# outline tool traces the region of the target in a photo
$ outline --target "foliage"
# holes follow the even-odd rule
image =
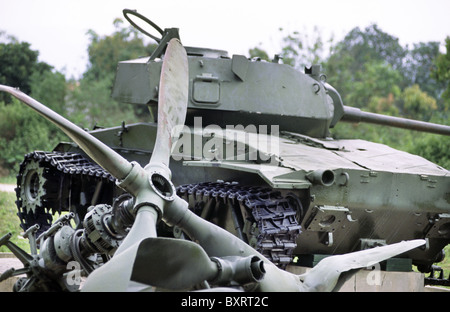
[[[249,53],[251,58],[255,58],[267,61],[270,61],[269,56],[266,51],[265,51],[258,47],[255,47],[251,49],[250,48]]]
[[[301,70],[306,67],[310,67],[311,65],[320,63],[322,61],[325,47],[325,43],[322,38],[319,28],[315,26],[312,33],[313,37],[309,36],[307,31],[301,32],[295,31],[285,36],[282,41],[282,50],[281,57],[283,58],[283,62]],[[281,27],[279,31],[284,31]],[[331,42],[332,38],[328,41]]]
[[[439,42],[429,42],[427,43],[422,42],[413,44],[413,49],[407,51],[407,54],[403,61],[404,62],[403,71],[403,76],[408,86],[416,84],[419,85],[420,89],[435,98],[439,98],[445,87],[444,83],[438,81],[432,74],[436,67],[435,61],[439,54]]]
[[[45,103],[46,106],[60,114],[66,114],[65,99],[67,92],[66,80],[63,74],[58,72],[47,71],[43,73],[33,73],[30,78],[31,90],[31,96],[35,99],[42,103]]]
[[[23,92],[28,94],[57,112],[63,114],[65,110],[66,80],[63,74],[52,70],[51,66],[38,60],[39,51],[30,50],[30,44],[26,42],[19,42],[16,38],[0,33],[8,39],[6,43],[0,43],[0,83],[20,88]],[[52,149],[58,141],[64,138],[59,130],[31,109],[3,92],[0,96],[0,148],[2,152],[0,156],[0,167],[7,171],[17,171],[18,165],[23,158],[24,154],[37,149]]]
[[[450,153],[449,155],[450,137],[448,136],[444,136],[436,135],[425,133],[420,133],[419,135],[415,135],[405,146],[406,151],[423,157],[447,169],[450,169]]]
[[[278,29],[283,36],[281,44],[281,52],[277,56],[282,59],[284,64],[287,64],[301,70],[314,64],[322,63],[328,45],[332,50],[333,37],[326,41],[322,39],[320,28],[314,26],[311,36],[305,28],[303,32],[295,31],[290,33],[285,31],[282,27]],[[266,51],[265,51],[259,47],[255,47],[249,50],[249,54],[251,58],[259,58],[263,60],[270,61],[269,57]]]
[[[435,42],[421,43],[414,44],[412,49],[400,45],[397,38],[385,33],[376,25],[372,25],[362,31],[358,28],[353,29],[341,42],[337,43],[333,53],[324,63],[329,82],[339,90],[345,105],[358,107],[364,110],[385,114],[426,121],[434,120],[435,123],[448,124],[448,112],[445,108],[440,97],[444,83],[445,74],[437,75],[438,70],[444,72],[450,71],[450,67],[445,61],[445,55],[439,55],[439,43]],[[373,125],[346,125],[341,123],[336,126],[332,133],[336,138],[358,138],[383,143],[398,149],[422,156],[446,168],[450,168],[448,152],[449,138],[438,135],[417,132]],[[438,60],[442,62],[439,67]]]
[[[373,61],[367,63],[362,66],[360,71],[354,73],[351,85],[345,87],[351,90],[351,92],[345,93],[341,93],[345,105],[362,108],[368,107],[373,97],[388,97],[391,93],[394,97],[399,95],[400,89],[398,85],[401,80],[401,77],[398,71],[394,70],[391,65],[378,61]]]
[[[118,62],[150,55],[157,46],[154,44],[145,44],[142,37],[138,31],[131,27],[122,27],[123,20],[117,18],[114,22],[115,32],[111,35],[101,37],[94,30],[90,29],[87,33],[90,37],[90,42],[88,50],[89,61],[90,65],[83,78],[93,81],[107,77],[111,78],[111,74],[114,76]]]
[[[95,126],[117,126],[123,121],[135,121],[135,117],[131,105],[123,105],[111,99],[111,74],[96,81],[91,81],[87,79],[83,79],[79,82],[75,82],[73,89],[69,94],[66,100],[67,109],[71,112],[70,120],[83,128],[92,128]]]
[[[38,62],[39,51],[31,50],[29,42],[19,42],[14,36],[8,36],[3,32],[0,31],[0,37],[6,37],[6,43],[0,43],[0,84],[7,85],[18,88],[28,94],[31,92],[31,76],[35,73],[42,74],[51,70],[51,66],[42,62]],[[10,98],[8,94],[0,93],[0,101],[9,101]]]
[[[339,91],[345,105],[377,113],[445,124],[449,124],[448,111],[450,103],[450,38],[446,38],[447,54],[440,54],[439,49],[439,42],[424,42],[414,43],[411,48],[401,46],[397,38],[381,30],[375,23],[363,29],[357,27],[353,29],[339,42],[333,43],[333,37],[325,41],[322,37],[318,28],[314,28],[313,37],[295,31],[284,36],[280,48],[283,62],[300,69],[313,63],[322,65],[327,81]],[[448,138],[437,135],[368,124],[351,124],[339,123],[331,130],[332,136],[338,139],[353,138],[377,142],[389,145],[395,148],[422,156],[444,167],[449,168]],[[249,50],[250,56],[257,56],[269,60],[266,52],[259,48]],[[327,49],[329,54],[324,56]]]
[[[434,61],[439,53],[439,42],[420,43],[414,44],[412,49],[400,46],[398,39],[384,32],[376,25],[371,25],[363,31],[357,27],[350,31],[344,39],[336,44],[333,52],[324,63],[324,67],[330,82],[347,99],[353,92],[354,84],[364,83],[367,93],[383,91],[390,93],[393,87],[402,90],[415,84],[422,90],[431,96],[438,98],[443,87],[443,83],[437,83],[436,79],[432,77],[432,71],[435,66]],[[368,102],[358,104],[350,97],[350,101],[344,103],[350,106],[364,107]],[[378,93],[374,96],[386,96]]]
[[[421,90],[417,83],[412,86],[408,87],[404,89],[402,96],[401,102],[399,105],[402,110],[404,116],[410,118],[415,118],[426,121],[430,120],[434,111],[437,109],[436,100]]]
[[[0,166],[4,167],[14,172],[18,172],[18,166],[23,159],[24,155],[34,150],[52,150],[57,143],[64,138],[60,130],[48,122],[34,111],[17,100],[13,99],[11,103],[7,104],[0,102],[0,148],[1,152]]]
[[[108,36],[100,36],[92,30],[87,31],[91,41],[88,50],[90,66],[80,81],[66,81],[64,75],[52,69],[50,65],[38,61],[39,52],[30,49],[30,44],[26,42],[20,42],[15,38],[2,33],[0,35],[6,38],[6,43],[0,43],[0,83],[18,88],[58,113],[66,117],[82,127],[93,127],[98,123],[102,126],[117,126],[123,121],[137,121],[142,112],[138,108],[111,100],[111,93],[117,62],[151,54],[156,45],[145,44],[139,33],[130,27],[126,28],[121,26],[121,20],[117,19],[114,23],[116,27],[115,33]],[[18,166],[23,159],[24,154],[34,150],[52,150],[58,142],[67,140],[64,134],[48,121],[23,104],[2,93],[0,99],[0,166],[4,175],[6,171],[17,172]]]
[[[440,108],[448,114],[450,110],[450,36],[445,39],[446,54],[440,54],[436,57],[435,62],[435,66],[432,70],[432,77],[441,83],[442,83],[445,88],[441,96],[442,101],[440,103]]]
[[[128,27],[122,27],[122,19],[115,19],[114,24],[116,29],[114,33],[110,35],[102,37],[92,30],[86,32],[90,37],[90,43],[88,48],[89,62],[89,67],[80,81],[71,81],[71,89],[66,100],[66,104],[71,113],[71,120],[83,127],[92,127],[98,124],[105,127],[110,126],[117,126],[123,121],[137,121],[142,113],[139,109],[128,104],[120,103],[112,99],[111,94],[118,61],[133,59],[150,55],[157,45],[153,44],[145,44],[143,38],[134,28]]]

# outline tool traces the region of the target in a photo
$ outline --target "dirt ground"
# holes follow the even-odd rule
[[[10,268],[13,267],[17,269],[22,268],[23,266],[23,264],[18,259],[8,255],[0,255],[0,274],[4,272]]]
[[[5,192],[15,192],[15,190],[14,190],[16,186],[17,185],[11,184],[0,184],[0,191]]]
[[[23,264],[16,258],[13,257],[12,254],[6,253],[0,253],[0,274],[13,267],[13,268],[18,269],[23,268]],[[12,287],[17,277],[13,277],[15,278],[9,278],[9,279],[2,282],[0,282],[0,292],[8,292],[12,291]]]

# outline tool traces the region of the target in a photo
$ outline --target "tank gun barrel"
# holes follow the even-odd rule
[[[361,111],[359,108],[344,106],[344,112],[343,116],[341,120],[348,122],[363,122],[407,129],[438,134],[445,135],[450,135],[450,126],[443,125],[409,119],[384,115],[368,112]]]

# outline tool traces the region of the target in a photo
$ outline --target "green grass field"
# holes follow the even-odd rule
[[[16,205],[15,203],[16,197],[14,193],[0,192],[0,237],[10,232],[12,233],[11,241],[23,249],[29,251],[28,240],[22,237],[23,230],[20,228],[18,215],[16,215],[17,211]],[[0,246],[0,252],[9,252],[9,249],[5,246]]]

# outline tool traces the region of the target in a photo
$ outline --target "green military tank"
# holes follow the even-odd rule
[[[151,56],[119,62],[112,95],[114,99],[136,105],[146,105],[150,112],[150,122],[118,125],[112,128],[84,131],[19,91],[2,85],[1,90],[11,93],[60,127],[75,142],[61,142],[51,151],[34,151],[25,156],[17,176],[17,205],[21,226],[30,240],[32,256],[18,250],[6,235],[0,242],[15,250],[24,264],[28,275],[16,286],[17,290],[79,290],[63,279],[68,262],[75,261],[84,275],[88,275],[87,290],[96,290],[107,284],[120,285],[110,290],[125,290],[130,281],[165,289],[189,289],[208,279],[210,285],[244,286],[243,290],[331,290],[335,284],[334,278],[325,278],[320,265],[311,278],[299,278],[286,271],[288,266],[311,264],[312,259],[327,256],[333,265],[346,267],[341,272],[367,265],[358,262],[364,253],[379,250],[382,260],[401,254],[400,258],[424,272],[430,272],[432,264],[443,259],[443,249],[450,241],[450,171],[425,159],[381,144],[360,140],[335,140],[330,137],[330,130],[339,122],[366,122],[450,136],[450,127],[446,126],[364,112],[344,105],[338,92],[326,82],[319,65],[301,71],[280,63],[278,58],[268,62],[237,55],[229,56],[226,51],[180,46],[177,28],[162,29],[136,11],[124,10],[124,15],[131,24],[160,43]],[[145,269],[135,264],[180,257],[173,252],[161,253],[163,248],[176,249],[195,255],[175,261],[178,267],[210,267],[212,262],[233,272],[251,271],[246,277],[205,278],[215,273],[184,274],[186,282],[170,277],[173,267]],[[123,267],[132,277],[117,283],[109,283],[111,272]],[[159,33],[157,37],[137,25],[136,18],[145,21]],[[359,266],[346,265],[351,261],[343,257],[355,255]],[[233,262],[223,257],[249,256]],[[127,263],[122,254],[136,262]],[[14,269],[3,277],[14,276]],[[53,222],[55,214],[63,215]],[[146,221],[155,226],[143,226]],[[131,243],[141,242],[139,248]]]

